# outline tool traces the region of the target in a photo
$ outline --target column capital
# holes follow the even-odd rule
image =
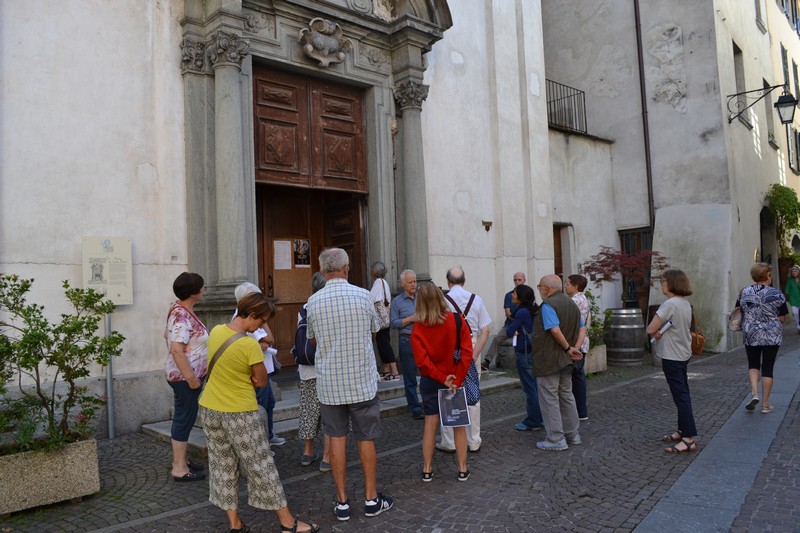
[[[205,49],[205,44],[201,42],[186,38],[184,38],[180,44],[182,51],[181,70],[182,74],[193,73],[202,75],[205,71],[204,55]]]
[[[422,103],[428,96],[429,86],[417,81],[409,79],[396,85],[394,89],[394,97],[401,111],[408,108],[412,108],[421,109]]]
[[[243,61],[245,57],[249,52],[250,46],[249,41],[243,39],[237,35],[221,31],[212,34],[212,38],[206,46],[206,55],[208,56],[211,66],[215,69],[222,66],[232,66],[240,70]]]

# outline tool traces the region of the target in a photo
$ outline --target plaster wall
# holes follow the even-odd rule
[[[769,35],[761,32],[757,26],[755,3],[742,4],[726,0],[718,0],[715,4],[714,20],[718,54],[718,64],[723,121],[728,163],[729,185],[731,193],[731,247],[728,266],[728,286],[719,288],[728,292],[720,315],[724,316],[731,308],[740,288],[750,282],[749,270],[755,253],[760,260],[771,258],[777,268],[777,250],[774,238],[762,239],[760,220],[764,194],[771,183],[780,182],[782,173],[780,153],[770,146],[767,137],[767,112],[771,113],[774,123],[780,127],[777,115],[772,108],[773,96],[769,96],[745,112],[748,124],[738,119],[728,122],[727,95],[738,92],[732,51],[733,41],[741,49],[744,62],[744,90],[760,89],[766,83],[773,85],[780,82],[773,77]]]
[[[640,103],[639,78],[633,3],[604,0],[589,3],[579,0],[565,0],[542,3],[543,34],[547,79],[573,87],[586,93],[586,113],[588,133],[614,141],[614,194],[618,200],[614,206],[614,218],[617,229],[646,227],[649,223],[642,118],[642,109]],[[610,244],[618,246],[617,240]]]
[[[541,46],[541,15],[538,2],[485,2],[481,0],[468,0],[449,3],[454,24],[427,55],[428,67],[424,78],[430,89],[422,114],[432,279],[444,287],[447,268],[460,264],[465,270],[468,289],[481,295],[496,325],[501,323],[503,295],[510,289],[514,271],[525,271],[530,281],[552,271],[552,224],[544,85],[544,63]],[[485,220],[493,222],[488,233],[481,222]]]
[[[613,178],[615,169],[614,160],[614,144],[604,140],[549,130],[549,151],[551,178],[554,185],[552,192],[555,223],[569,225],[569,230],[562,233],[562,255],[571,259],[562,261],[565,276],[579,273],[578,264],[583,263],[596,253],[600,245],[611,245],[619,240],[615,227]],[[614,308],[620,305],[619,285],[606,283],[599,287],[590,281],[589,287],[597,298],[601,308]]]
[[[0,271],[37,279],[30,300],[44,305],[51,319],[66,310],[61,285],[63,279],[81,287],[81,237],[103,235],[130,237],[133,248],[133,305],[121,306],[112,317],[112,327],[125,334],[124,355],[114,361],[115,374],[162,368],[165,346],[161,337],[166,310],[173,297],[169,289],[175,276],[187,267],[182,87],[180,73],[180,3],[155,0],[136,2],[85,1],[78,10],[72,2],[38,0],[34,2],[3,2],[0,8],[1,89],[0,116],[2,131],[0,197]],[[93,375],[103,375],[98,367]]]

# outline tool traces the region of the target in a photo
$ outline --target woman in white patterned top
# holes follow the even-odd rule
[[[751,388],[751,399],[746,406],[747,411],[753,411],[759,402],[758,391],[759,371],[761,376],[763,400],[761,412],[765,414],[772,412],[775,408],[768,402],[773,384],[773,368],[782,339],[782,326],[788,313],[785,297],[778,289],[770,286],[772,281],[772,266],[766,263],[757,263],[751,269],[751,277],[755,283],[743,289],[736,305],[742,307],[743,319],[742,323],[745,348],[748,359],[748,377]]]

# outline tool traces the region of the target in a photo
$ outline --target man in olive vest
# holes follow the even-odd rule
[[[540,310],[534,317],[533,334],[533,374],[537,379],[539,400],[546,432],[546,440],[537,443],[537,448],[544,450],[566,450],[571,445],[581,445],[578,414],[572,390],[572,377],[573,362],[582,359],[580,348],[585,336],[585,328],[578,308],[571,298],[562,292],[562,283],[560,277],[556,275],[543,276],[537,288],[543,300]]]

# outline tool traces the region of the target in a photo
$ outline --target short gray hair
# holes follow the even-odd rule
[[[416,276],[415,272],[413,270],[407,269],[403,271],[402,271],[399,276],[399,280],[402,282],[406,280],[405,279],[406,274],[413,274]]]
[[[384,278],[387,272],[386,267],[384,263],[380,261],[375,261],[371,266],[370,270],[373,275],[378,278]]]
[[[319,272],[314,272],[312,279],[312,294],[316,293],[324,287],[327,281],[323,275]]]
[[[237,303],[237,304],[246,296],[253,293],[260,293],[262,292],[259,287],[254,284],[250,282],[244,282],[236,287],[234,293]]]
[[[319,257],[320,271],[324,274],[329,274],[343,270],[349,263],[349,259],[346,251],[340,248],[329,248],[324,250],[323,250]]]

